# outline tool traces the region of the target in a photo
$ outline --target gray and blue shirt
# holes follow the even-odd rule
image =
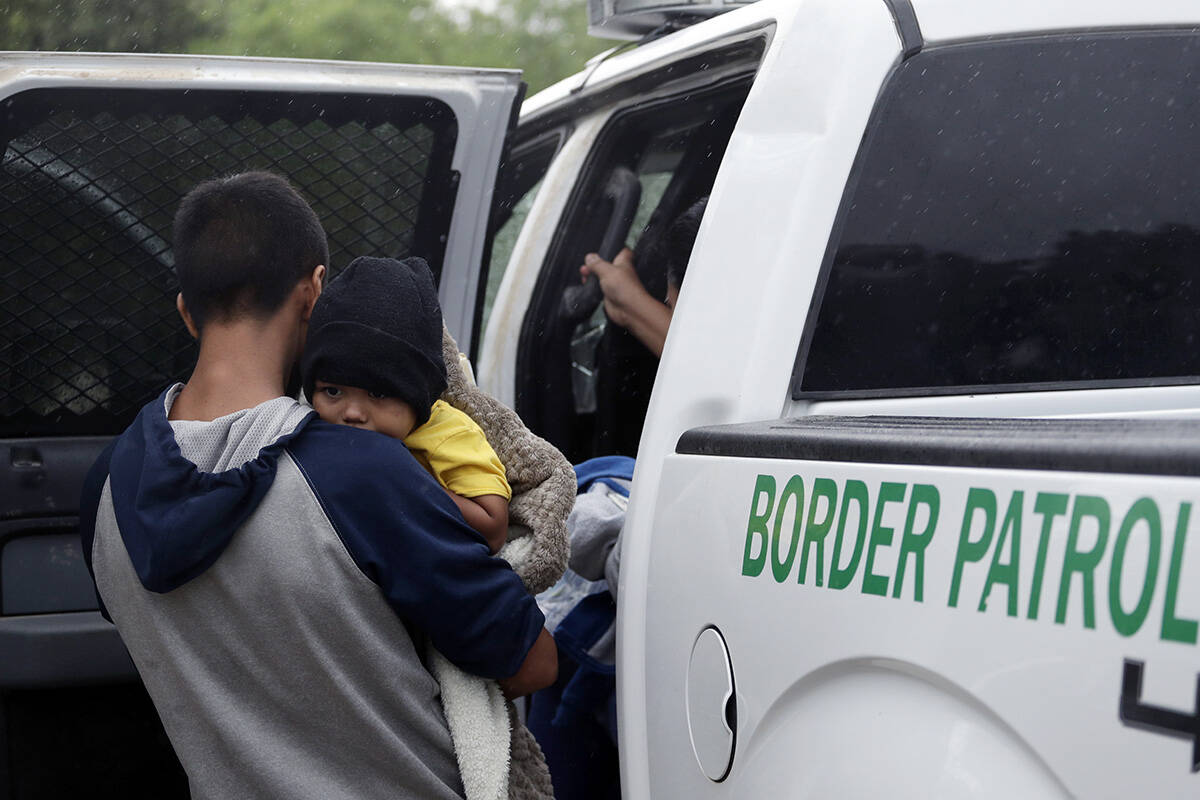
[[[131,427],[105,451],[88,478],[80,513],[84,548],[104,610],[118,627],[188,775],[193,798],[460,798],[461,784],[435,681],[424,668],[412,639],[425,637],[460,668],[485,677],[504,678],[517,672],[543,625],[543,616],[505,561],[491,557],[484,539],[466,524],[449,497],[398,441],[380,434],[324,423],[307,407],[282,397],[210,422],[169,422],[167,415],[178,385],[144,408]]]

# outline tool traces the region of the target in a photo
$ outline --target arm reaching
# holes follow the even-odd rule
[[[612,262],[604,261],[598,254],[590,253],[585,257],[585,264],[579,268],[583,280],[593,274],[599,282],[604,296],[605,311],[612,322],[628,330],[646,347],[657,356],[661,356],[672,314],[671,307],[650,295],[641,282],[635,270],[632,251],[625,247]]]

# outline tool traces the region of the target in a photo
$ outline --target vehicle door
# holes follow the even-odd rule
[[[577,462],[598,454],[635,453],[658,360],[621,328],[608,325],[597,292],[577,294],[584,255],[595,250],[610,259],[624,246],[645,247],[637,266],[642,282],[653,295],[665,298],[666,278],[662,263],[647,255],[675,216],[712,189],[729,139],[773,29],[773,15],[750,6],[626,51],[599,57],[584,72],[526,101],[517,135],[532,144],[561,142],[516,240],[481,342],[479,365],[481,387],[513,405],[528,425]]]
[[[1167,446],[1197,435],[1192,422],[1146,427],[1136,446],[1118,434],[1130,420],[1005,424],[1004,416],[1185,414],[1197,408],[1192,287],[1197,248],[1196,170],[1189,153],[1197,120],[1195,10],[1180,3],[1009,4],[986,16],[993,30],[970,24],[988,3],[808,2],[780,23],[725,157],[741,174],[721,173],[699,235],[647,417],[623,539],[618,660],[624,788],[630,797],[1001,796],[1043,797],[1186,793],[1194,776],[1197,593],[1186,588],[1198,556],[1189,524],[1195,472]],[[744,449],[710,447],[700,431],[722,422],[771,430]],[[861,419],[876,414],[990,417],[941,442],[937,421]],[[990,526],[967,498],[997,497],[994,527],[979,570],[960,562]],[[962,461],[1024,441],[1023,460]],[[1095,447],[1095,459],[1066,460],[1070,440]],[[850,434],[836,451],[824,449],[831,427]],[[918,18],[941,39],[911,40]],[[927,225],[943,232],[934,242],[912,234]],[[910,557],[919,542],[931,542],[925,563]],[[1154,468],[1116,456],[1126,446]],[[904,436],[913,448],[879,455]],[[869,389],[858,381],[868,371],[882,379]],[[1012,590],[996,588],[1000,574],[1013,575]]]
[[[189,373],[196,350],[175,312],[170,227],[179,198],[200,181],[258,168],[284,175],[312,205],[329,234],[331,278],[357,255],[423,256],[436,274],[445,321],[460,342],[471,342],[490,199],[506,137],[523,89],[518,73],[509,71],[263,59],[19,54],[0,55],[0,128],[4,151],[0,172],[0,527],[0,798],[118,793],[128,796],[184,796],[186,787],[115,630],[101,618],[76,533],[79,493],[85,473],[106,442],[130,423],[140,406]]]

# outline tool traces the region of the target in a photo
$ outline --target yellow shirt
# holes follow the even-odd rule
[[[468,415],[438,399],[432,407],[429,421],[413,430],[403,441],[419,463],[437,479],[441,485],[460,497],[472,498],[487,495],[497,495],[511,501],[511,488],[507,482],[505,469],[480,428]]]

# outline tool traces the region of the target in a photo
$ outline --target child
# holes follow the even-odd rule
[[[466,414],[438,398],[448,385],[442,347],[442,319],[431,272],[424,261],[413,257],[405,260],[359,257],[322,292],[310,319],[302,367],[305,393],[322,420],[371,430],[402,440],[421,465],[435,477],[457,505],[468,524],[483,536],[493,554],[505,543],[508,529],[508,504],[512,496],[504,468],[479,426]]]
[[[473,418],[438,397],[444,393],[473,410],[498,439],[524,492],[517,520],[535,533],[521,553],[505,553],[532,592],[547,588],[562,573],[566,554],[565,519],[573,497],[563,479],[571,470],[562,455],[528,431],[515,414],[469,384],[456,364],[447,363],[458,351],[444,330],[431,272],[422,259],[357,258],[324,291],[313,308],[301,364],[305,391],[323,421],[360,427],[400,439],[450,495],[469,524],[482,535],[494,554],[506,543],[512,494],[504,465]],[[515,718],[497,683],[468,675],[430,647],[426,664],[441,686],[441,698],[468,800],[552,800],[553,790],[543,754],[526,727]]]

